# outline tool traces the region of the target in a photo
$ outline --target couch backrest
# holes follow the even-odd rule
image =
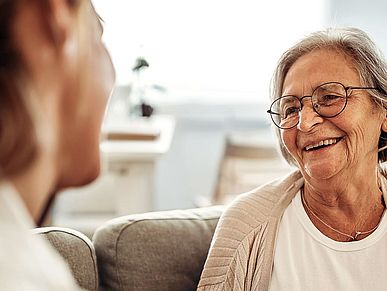
[[[43,227],[34,229],[33,232],[46,238],[60,254],[68,264],[72,272],[80,287],[87,290],[97,291],[99,282],[98,277],[97,262],[94,247],[89,238],[77,231],[71,229],[59,227]]]
[[[94,235],[93,241],[97,256],[100,280],[100,290],[138,290],[145,291],[150,290],[187,291],[196,289],[218,219],[224,207],[217,206],[199,209],[165,211],[125,216],[110,221],[101,226]]]

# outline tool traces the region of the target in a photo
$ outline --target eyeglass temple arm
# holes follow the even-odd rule
[[[267,109],[267,113],[277,115],[281,115],[278,113],[274,112],[269,109],[268,111]]]

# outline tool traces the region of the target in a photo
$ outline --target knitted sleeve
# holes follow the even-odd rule
[[[293,195],[296,191],[294,184],[300,177],[300,173],[291,173],[287,178],[270,183],[248,193],[240,195],[226,210],[220,219],[212,241],[208,256],[205,264],[197,290],[201,291],[214,290],[263,290],[267,288],[271,273],[271,267],[277,226],[283,211],[288,204],[290,195],[285,195],[289,192]],[[282,198],[287,197],[286,201]]]

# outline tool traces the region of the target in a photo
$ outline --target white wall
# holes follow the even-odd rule
[[[366,1],[362,0],[330,0],[328,6],[329,7],[326,22],[326,26],[351,26],[359,28],[367,32],[376,43],[376,44],[383,52],[386,57],[387,55],[387,1],[383,0],[370,0]]]

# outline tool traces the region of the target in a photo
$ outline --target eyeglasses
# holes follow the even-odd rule
[[[312,95],[304,96],[300,98],[290,95],[283,96],[273,101],[267,113],[269,113],[274,124],[281,129],[289,129],[298,125],[300,118],[300,113],[304,105],[302,102],[304,98],[311,98],[312,107],[315,112],[322,117],[331,118],[336,116],[343,112],[347,104],[348,94],[348,90],[357,90],[361,89],[370,90],[377,90],[377,88],[371,87],[365,87],[345,86],[338,82],[329,82],[320,85],[312,91]]]

